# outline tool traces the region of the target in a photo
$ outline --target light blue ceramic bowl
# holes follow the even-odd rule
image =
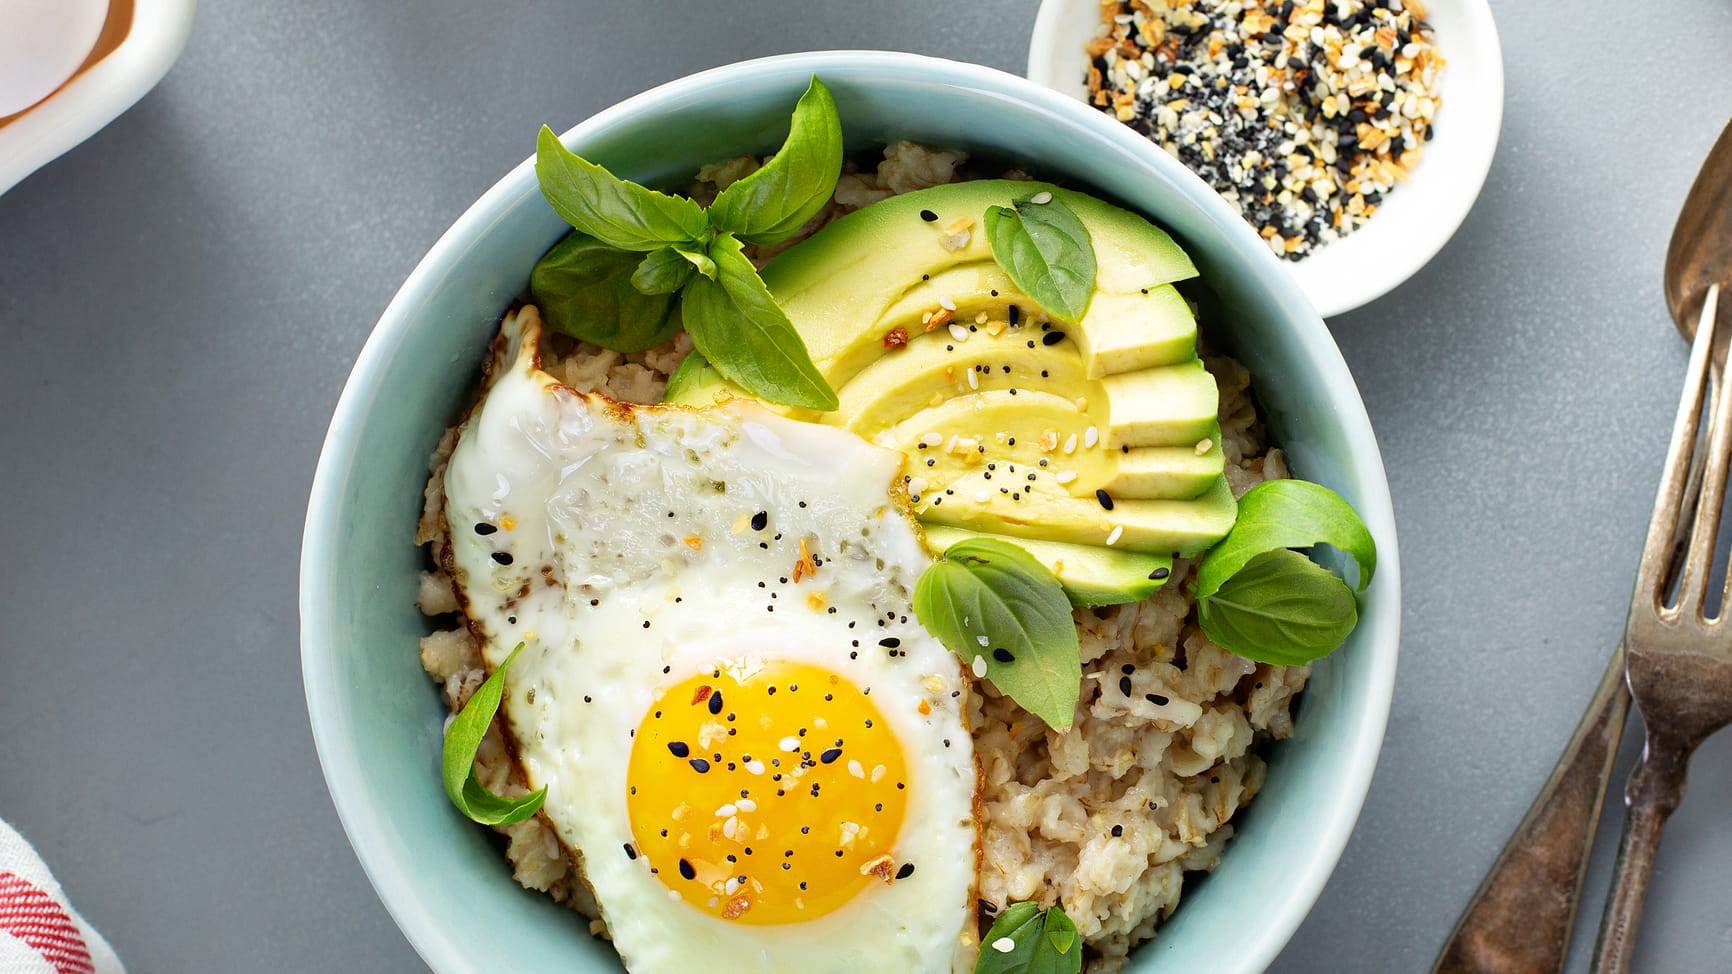
[[[1326,328],[1274,258],[1228,205],[1174,161],[1129,130],[1075,101],[999,71],[903,54],[846,52],[792,55],[717,68],[641,94],[569,130],[565,144],[616,172],[649,184],[683,182],[704,162],[776,147],[790,110],[814,72],[833,89],[852,148],[906,138],[1019,160],[1029,171],[1092,188],[1147,215],[1179,237],[1225,305],[1226,343],[1251,369],[1275,433],[1299,474],[1337,489],[1357,506],[1379,543],[1380,568],[1349,646],[1317,665],[1290,740],[1273,748],[1266,788],[1245,813],[1216,873],[1194,884],[1156,939],[1132,954],[1131,971],[1249,974],[1270,964],[1315,900],[1344,847],[1369,785],[1390,706],[1398,643],[1399,589],[1395,529],[1381,457],[1354,382]],[[481,974],[506,970],[617,971],[618,959],[576,916],[515,885],[492,835],[454,812],[438,779],[443,705],[418,663],[415,640],[429,628],[414,605],[424,553],[412,544],[429,453],[471,395],[487,341],[539,255],[568,229],[539,196],[531,162],[526,160],[463,214],[414,271],[372,332],[338,403],[313,485],[301,561],[302,664],[312,728],[333,800],[357,854],[385,904],[421,956],[440,974]]]

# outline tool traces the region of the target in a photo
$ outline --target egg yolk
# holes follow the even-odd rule
[[[908,783],[902,746],[864,688],[818,666],[779,662],[750,668],[734,664],[703,671],[662,691],[634,734],[629,764],[627,808],[635,846],[626,853],[644,858],[655,875],[689,904],[712,915],[742,924],[782,924],[811,920],[840,908],[869,884],[895,882],[913,869],[892,856],[904,820]]]

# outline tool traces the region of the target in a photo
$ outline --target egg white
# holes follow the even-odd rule
[[[977,771],[964,714],[967,690],[960,663],[918,624],[908,603],[915,579],[930,562],[914,523],[891,495],[903,458],[841,430],[787,420],[743,402],[703,410],[627,406],[561,386],[537,366],[539,317],[530,307],[507,318],[495,343],[483,399],[464,424],[444,478],[449,568],[491,669],[523,642],[508,677],[504,710],[528,782],[549,789],[544,812],[568,847],[577,849],[621,957],[634,974],[695,971],[965,972],[976,954]],[[626,847],[634,841],[625,801],[632,736],[661,689],[741,655],[817,664],[866,689],[896,734],[908,765],[908,803],[894,858],[919,867],[903,880],[870,884],[842,908],[804,923],[752,925],[718,919],[688,905]],[[787,583],[802,538],[823,563],[813,578]],[[894,654],[879,644],[891,635],[901,642]],[[757,511],[767,515],[761,531],[748,522]]]

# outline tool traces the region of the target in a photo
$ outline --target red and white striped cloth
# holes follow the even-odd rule
[[[0,974],[125,974],[110,946],[73,911],[62,890],[38,855],[22,837],[5,823],[0,821]]]

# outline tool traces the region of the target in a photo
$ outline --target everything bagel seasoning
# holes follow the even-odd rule
[[[1444,64],[1417,0],[1105,0],[1097,36],[1087,44],[1089,102],[1147,135],[1235,204],[1278,256],[1296,260],[1362,226],[1421,158],[1439,104],[1437,79]]]

